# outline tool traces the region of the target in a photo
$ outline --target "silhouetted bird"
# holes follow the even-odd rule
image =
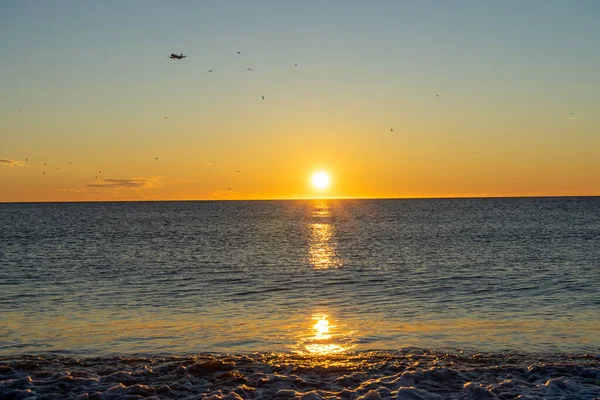
[[[166,116],[163,118],[168,119]]]
[[[28,159],[25,160],[28,161]]]
[[[209,73],[211,73],[215,70],[213,69],[208,70]]]
[[[242,53],[240,52],[239,50],[237,53],[238,55]]]
[[[262,96],[262,100],[265,100],[265,98],[266,97]]]
[[[295,64],[296,68],[298,65],[299,64]]]
[[[42,173],[45,175],[45,172]]]
[[[237,170],[238,173],[241,171]]]
[[[158,157],[156,157],[156,160],[158,160]]]
[[[46,166],[46,163],[44,163],[44,166]]]
[[[438,97],[439,97],[439,94],[435,95]]]
[[[247,68],[247,71],[252,71],[252,69],[251,68]]]
[[[393,128],[391,128],[392,133],[393,132]]]

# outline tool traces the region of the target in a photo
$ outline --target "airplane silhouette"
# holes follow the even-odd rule
[[[183,53],[182,53],[179,55],[172,53],[169,58],[174,60],[177,59],[182,59],[186,57],[187,57],[187,55],[183,55]]]

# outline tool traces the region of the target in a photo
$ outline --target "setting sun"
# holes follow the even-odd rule
[[[330,180],[329,176],[324,172],[317,172],[319,173],[315,173],[312,177],[312,184],[315,188],[319,189],[323,189],[329,186]]]

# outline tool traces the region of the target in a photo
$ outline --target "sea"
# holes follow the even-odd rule
[[[192,399],[289,398],[439,399],[444,398],[600,398],[600,197],[335,200],[40,203],[0,203],[0,398],[188,398]]]

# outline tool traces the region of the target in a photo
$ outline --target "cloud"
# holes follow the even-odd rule
[[[87,187],[109,189],[130,189],[135,190],[148,189],[157,186],[161,177],[152,177],[148,178],[142,178],[120,179],[107,179],[101,180],[91,184],[86,185]]]
[[[58,189],[58,192],[77,193],[101,193],[100,191],[96,191],[87,189]]]
[[[22,166],[23,164],[23,162],[9,159],[0,158],[0,166],[9,166],[7,167]]]

